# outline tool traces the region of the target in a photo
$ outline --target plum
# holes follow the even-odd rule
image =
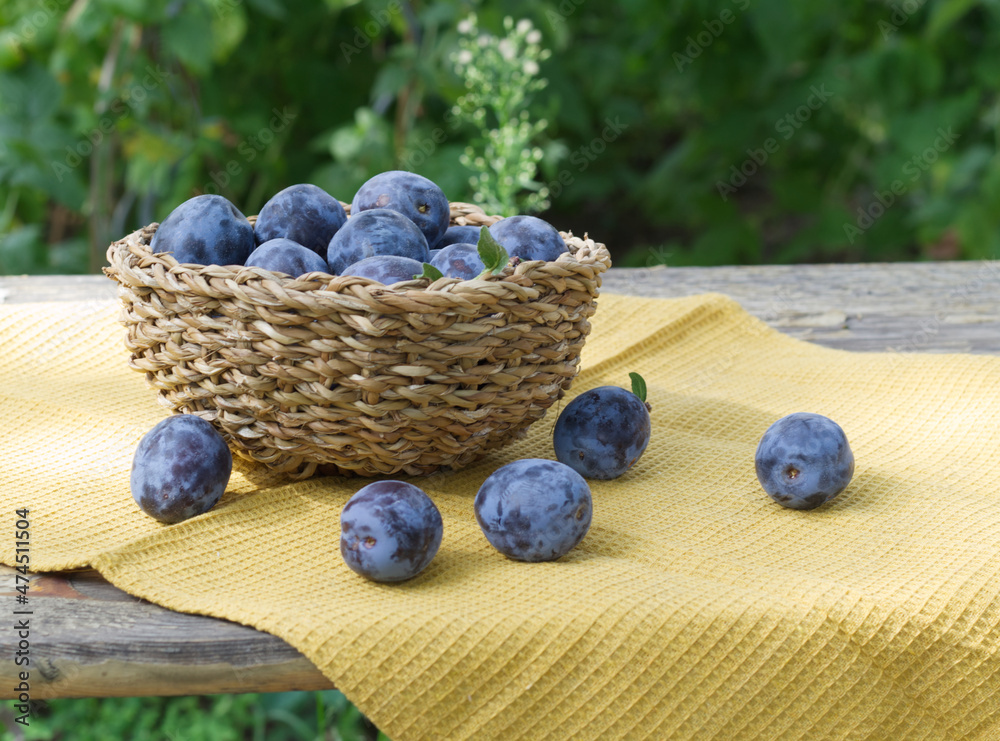
[[[347,221],[345,210],[339,201],[317,186],[310,184],[297,184],[288,187],[275,194],[260,210],[254,228],[257,246],[277,238],[287,238],[307,248],[325,259],[330,239]]]
[[[148,515],[162,522],[170,524],[177,523],[208,511],[216,504],[226,488],[232,471],[232,455],[221,434],[208,422],[192,414],[181,414],[165,418],[154,426],[140,441],[134,454],[130,478],[131,493],[139,507]]]
[[[378,255],[355,262],[343,272],[343,276],[353,276],[369,278],[385,285],[390,285],[400,282],[411,280],[422,273],[423,264],[407,257]]]
[[[484,271],[485,266],[479,255],[477,245],[465,243],[456,243],[444,247],[431,257],[430,264],[440,270],[444,276],[458,278],[464,280],[474,279]]]
[[[635,393],[616,386],[602,386],[579,394],[561,412],[554,428],[553,443],[557,459],[588,478],[606,480],[620,477],[637,462],[647,447],[652,432],[648,405]]]
[[[363,184],[352,199],[351,217],[371,209],[389,209],[400,213],[412,221],[424,235],[429,248],[433,248],[447,229],[450,221],[450,207],[447,199],[440,187],[427,178],[407,171],[393,170],[377,174]]]
[[[312,272],[328,272],[327,262],[315,252],[294,241],[284,238],[276,238],[264,242],[253,251],[247,259],[245,265],[249,267],[258,267],[269,271],[284,273],[293,277],[297,277]]]
[[[153,253],[171,253],[178,262],[206,265],[243,265],[255,246],[253,227],[241,212],[224,197],[217,195],[198,195],[184,202],[175,208],[158,227],[151,240],[150,248]]]
[[[396,582],[412,578],[427,567],[438,551],[443,535],[443,521],[438,509],[424,491],[409,483],[396,480],[386,480],[368,484],[356,492],[345,505],[341,514],[340,550],[345,563],[355,572],[371,580],[379,582]]]
[[[333,237],[328,245],[327,262],[332,273],[336,275],[343,274],[347,267],[363,259],[379,255],[391,255],[411,258],[421,263],[430,261],[429,249],[425,237],[413,222],[396,211],[385,209],[372,209],[350,217],[348,221]]]
[[[484,534],[493,547],[511,559],[530,562],[551,561],[565,555],[581,541],[588,531],[592,517],[592,498],[588,484],[577,472],[562,463],[545,459],[521,459],[501,467],[488,477],[479,489],[474,502],[475,516]]]
[[[434,247],[439,249],[449,245],[461,243],[478,244],[479,237],[482,227],[469,225],[457,225],[453,226],[449,226]]]
[[[526,215],[518,215],[502,219],[489,227],[489,232],[499,244],[503,246],[510,257],[517,257],[524,261],[535,260],[554,261],[563,253],[567,251],[567,246],[557,230],[547,222],[537,217]]]
[[[813,509],[831,500],[846,488],[853,476],[855,464],[854,456],[843,429],[834,421],[822,415],[811,413],[794,413],[777,420],[765,432],[759,442],[755,455],[755,470],[759,481],[769,496],[784,507],[801,510]]]

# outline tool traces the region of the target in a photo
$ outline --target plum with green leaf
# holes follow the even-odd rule
[[[439,269],[444,276],[466,280],[473,279],[482,274],[485,269],[485,265],[478,252],[476,244],[456,243],[443,248],[435,255],[431,257],[430,264]]]
[[[651,433],[650,407],[646,399],[645,381],[636,373],[632,373],[633,391],[615,386],[601,386],[579,394],[564,408],[555,425],[553,443],[557,459],[587,478],[606,480],[619,477],[635,465],[647,448]]]
[[[558,231],[549,223],[537,217],[526,215],[518,215],[502,219],[488,228],[491,236],[504,247],[510,257],[517,257],[524,261],[535,260],[554,261],[567,250],[567,246]]]

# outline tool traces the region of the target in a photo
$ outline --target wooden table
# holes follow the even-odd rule
[[[301,653],[276,637],[227,621],[172,612],[128,595],[89,571],[32,575],[32,697],[141,696],[327,689],[331,684]],[[988,262],[686,268],[612,269],[605,279],[603,291],[643,296],[676,297],[714,291],[730,295],[752,313],[789,335],[830,347],[863,351],[1000,353],[1000,261]],[[58,300],[114,300],[116,286],[103,276],[50,276],[46,277],[0,277],[0,303]],[[15,665],[9,658],[0,662],[0,698],[14,698]],[[0,600],[14,596],[13,570],[0,566]],[[17,640],[14,630],[0,631],[0,656],[13,657]]]

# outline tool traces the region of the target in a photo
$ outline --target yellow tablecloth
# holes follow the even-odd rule
[[[0,498],[9,537],[0,538],[0,562],[13,563],[14,508],[30,507],[32,568],[44,571],[91,565],[124,590],[170,608],[227,618],[276,634],[301,650],[394,741],[457,739],[914,739],[995,738],[1000,726],[1000,357],[863,354],[822,349],[775,333],[720,295],[658,301],[603,295],[572,394],[600,384],[628,385],[629,370],[645,376],[653,409],[653,439],[638,465],[618,481],[593,482],[594,522],[583,543],[558,562],[529,565],[507,560],[489,546],[474,520],[473,498],[481,482],[499,465],[521,457],[553,457],[551,434],[558,408],[534,426],[526,439],[464,471],[412,480],[434,497],[445,520],[444,542],[430,568],[410,582],[386,586],[367,582],[347,569],[338,553],[339,511],[362,482],[331,477],[293,483],[238,459],[227,494],[213,512],[181,524],[166,527],[141,514],[128,492],[129,466],[137,440],[165,414],[139,374],[127,369],[116,305],[104,302],[0,306]],[[809,513],[783,509],[767,498],[753,474],[753,452],[762,433],[777,418],[797,410],[827,414],[845,428],[857,460],[854,482],[833,502]]]

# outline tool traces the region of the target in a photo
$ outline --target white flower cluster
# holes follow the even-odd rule
[[[511,17],[504,18],[505,37],[500,38],[479,30],[475,14],[458,23],[459,49],[450,59],[466,90],[452,111],[458,117],[472,123],[479,131],[479,137],[473,141],[462,156],[462,162],[476,173],[471,179],[476,201],[488,212],[506,216],[548,208],[548,189],[535,179],[544,151],[533,143],[548,124],[545,118],[532,121],[528,108],[531,96],[545,87],[548,81],[539,77],[540,63],[551,54],[540,46],[541,34],[526,18],[515,23]]]

